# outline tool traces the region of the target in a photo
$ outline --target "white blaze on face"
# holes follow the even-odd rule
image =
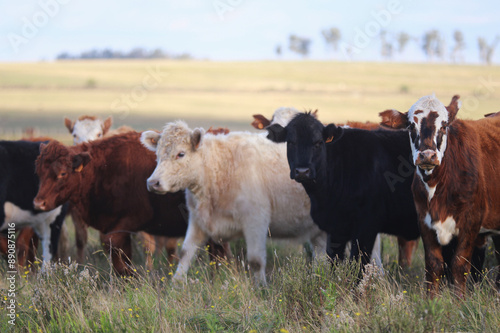
[[[418,157],[421,152],[420,149],[422,142],[431,136],[431,142],[433,143],[433,147],[426,147],[423,149],[431,149],[436,151],[439,163],[441,163],[446,149],[447,139],[447,130],[444,125],[448,124],[449,116],[447,108],[433,95],[421,97],[408,111],[408,118],[410,125],[415,133],[412,134],[412,130],[410,130],[410,136],[413,158],[413,162],[416,163]],[[441,136],[439,135],[440,131],[443,131]]]
[[[103,123],[101,119],[94,119],[96,120],[88,119],[78,120],[75,122],[72,134],[73,136],[73,141],[75,145],[83,142],[87,142],[96,140],[102,138],[103,134]]]
[[[292,107],[282,107],[275,110],[272,117],[271,124],[278,124],[282,126],[282,127],[286,127],[291,120],[298,114],[300,113],[298,110]]]

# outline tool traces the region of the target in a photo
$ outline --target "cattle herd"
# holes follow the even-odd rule
[[[496,246],[500,245],[500,117],[495,113],[478,120],[462,120],[455,118],[461,104],[455,95],[447,107],[433,95],[420,98],[406,113],[389,110],[380,113],[381,124],[352,122],[325,125],[318,120],[317,112],[300,112],[292,108],[278,108],[270,120],[262,115],[254,115],[253,126],[263,133],[231,132],[226,129],[190,129],[184,121],[168,122],[162,131],[137,132],[128,127],[110,130],[112,120],[83,116],[74,122],[66,118],[64,122],[73,137],[74,146],[66,146],[55,140],[44,138],[15,141],[0,141],[0,227],[4,237],[0,239],[0,250],[4,253],[11,252],[13,240],[6,238],[7,230],[15,225],[18,233],[15,245],[19,268],[34,260],[39,239],[42,247],[42,272],[56,256],[59,238],[66,213],[71,214],[74,223],[78,262],[83,263],[88,226],[97,229],[117,274],[131,275],[132,235],[137,235],[147,252],[146,267],[152,269],[151,255],[156,249],[167,249],[169,261],[179,260],[173,280],[178,283],[185,282],[191,262],[199,248],[208,244],[211,256],[232,258],[228,242],[239,237],[245,239],[248,266],[253,273],[257,284],[266,285],[266,241],[268,237],[302,243],[309,252],[312,261],[324,256],[333,261],[348,257],[365,265],[373,261],[381,267],[380,233],[398,236],[399,262],[402,267],[411,265],[413,253],[421,237],[425,253],[425,284],[430,296],[436,296],[441,278],[446,275],[460,297],[465,297],[467,277],[479,278],[485,256],[486,238],[491,237]],[[181,250],[177,255],[177,241],[184,237]]]

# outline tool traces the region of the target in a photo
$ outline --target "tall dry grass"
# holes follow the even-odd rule
[[[382,332],[497,331],[500,324],[500,297],[494,286],[494,263],[491,258],[491,248],[482,283],[470,286],[470,292],[465,301],[456,297],[451,289],[444,285],[441,296],[433,300],[427,298],[423,281],[423,269],[422,248],[418,251],[414,264],[410,269],[403,271],[395,263],[397,249],[393,238],[385,236],[383,242],[385,271],[381,271],[372,265],[366,269],[360,281],[358,263],[342,262],[334,265],[324,262],[309,264],[301,248],[280,243],[268,245],[267,288],[255,286],[241,256],[233,262],[209,263],[203,255],[194,262],[185,285],[175,285],[170,281],[176,265],[169,265],[163,257],[157,258],[152,272],[143,269],[143,258],[139,254],[134,261],[135,277],[120,278],[111,273],[106,253],[101,251],[98,244],[91,244],[88,264],[81,266],[74,264],[60,264],[53,267],[48,274],[35,274],[23,272],[18,280],[16,300],[18,304],[16,326],[12,328],[3,317],[0,323],[0,331],[31,332]],[[0,307],[5,309],[6,293],[2,282]],[[239,254],[244,246],[243,242],[235,242],[232,249]]]

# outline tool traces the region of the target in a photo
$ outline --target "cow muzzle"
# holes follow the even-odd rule
[[[433,169],[438,166],[440,165],[439,161],[438,156],[436,151],[429,149],[426,150],[418,153],[418,156],[414,164],[424,170],[429,171]]]
[[[45,200],[41,199],[39,199],[35,198],[33,202],[34,208],[37,210],[45,211],[48,210],[47,207]]]
[[[160,180],[156,179],[151,179],[150,177],[147,181],[147,188],[149,192],[151,192],[159,194],[165,194],[166,192],[161,185]]]
[[[292,178],[294,179],[298,182],[306,181],[311,179],[311,172],[310,168],[295,168],[293,174],[294,177]]]

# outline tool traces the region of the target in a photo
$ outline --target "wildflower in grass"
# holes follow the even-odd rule
[[[281,330],[280,328],[280,332],[283,333],[288,333],[289,331],[285,329],[282,328]]]
[[[360,316],[362,314],[358,312],[355,313],[356,316]]]
[[[361,294],[365,294],[369,289],[372,289],[376,287],[375,283],[382,278],[383,274],[382,270],[377,266],[373,264],[367,264],[364,271],[362,280],[358,286],[358,290]]]
[[[163,277],[159,280],[162,282],[166,281],[165,280],[165,277]]]
[[[341,310],[335,321],[336,325],[336,329],[340,330],[342,328],[346,326],[350,326],[354,324],[354,319],[350,316],[348,312]]]
[[[171,272],[169,272],[168,275],[172,276],[174,274]]]

